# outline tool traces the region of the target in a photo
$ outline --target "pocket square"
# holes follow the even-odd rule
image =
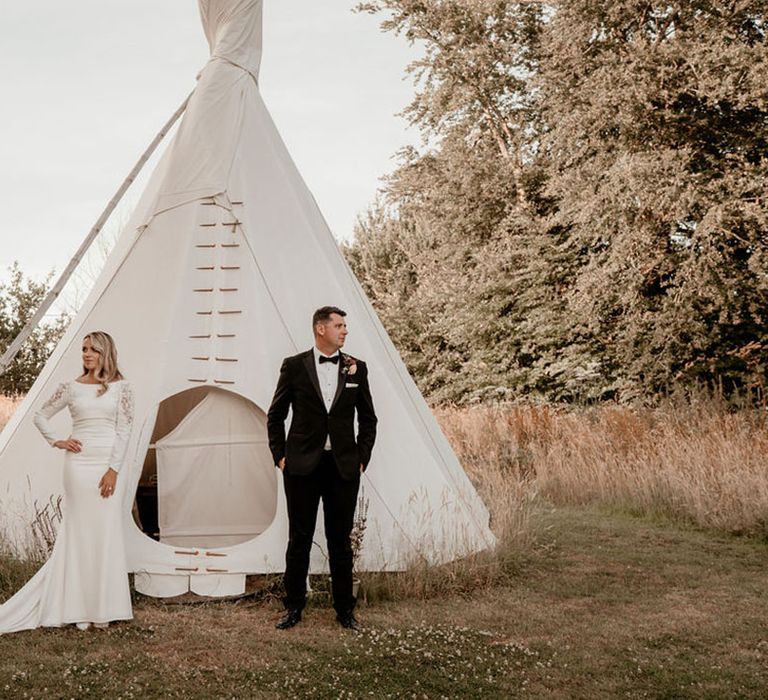
[[[345,386],[345,388],[357,388],[359,385],[356,383],[347,383]]]

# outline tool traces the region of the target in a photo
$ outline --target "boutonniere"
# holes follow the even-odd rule
[[[357,370],[357,363],[356,359],[349,355],[342,354],[342,358],[343,364],[341,371],[343,375],[353,376]]]

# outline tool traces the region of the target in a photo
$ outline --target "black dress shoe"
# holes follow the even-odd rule
[[[301,621],[301,611],[296,609],[287,609],[284,613],[280,621],[276,624],[276,628],[282,630],[290,629],[296,625]]]
[[[352,611],[345,613],[341,613],[337,614],[337,619],[340,624],[343,628],[348,629],[359,632],[362,628],[356,619]]]

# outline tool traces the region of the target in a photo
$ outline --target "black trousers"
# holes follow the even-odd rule
[[[289,540],[286,555],[286,567],[284,581],[286,595],[284,601],[286,609],[303,610],[306,600],[306,581],[319,504],[321,499],[323,503],[325,533],[329,557],[333,602],[337,613],[344,614],[353,611],[356,601],[353,595],[352,576],[353,557],[350,540],[360,481],[359,474],[353,480],[345,480],[340,475],[333,454],[329,451],[324,453],[318,466],[309,474],[300,476],[283,473],[289,522]]]

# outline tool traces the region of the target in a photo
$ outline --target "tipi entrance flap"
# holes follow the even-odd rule
[[[241,397],[219,389],[211,389],[207,396],[189,413],[175,429],[156,443],[157,460],[158,516],[161,542],[177,546],[220,548],[253,539],[267,529],[275,517],[277,505],[277,476],[266,441],[266,415],[252,403]]]

